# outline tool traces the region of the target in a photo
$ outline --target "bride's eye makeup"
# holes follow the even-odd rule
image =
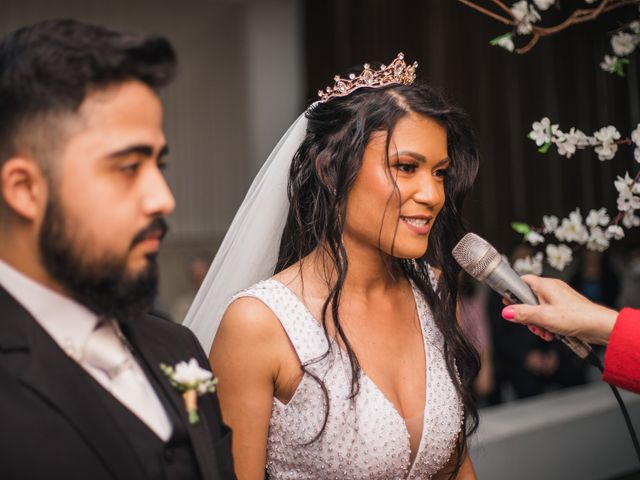
[[[399,161],[392,166],[402,173],[413,173],[417,170],[418,166],[418,164],[414,162],[411,162]]]
[[[395,169],[400,173],[411,174],[415,172],[426,160],[424,156],[415,152],[409,151],[401,151],[391,157],[391,167]]]

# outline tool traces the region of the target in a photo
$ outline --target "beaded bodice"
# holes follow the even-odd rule
[[[349,399],[351,374],[348,358],[336,344],[332,345],[331,353],[319,361],[313,362],[326,352],[328,344],[323,329],[299,298],[283,284],[274,279],[269,279],[237,294],[234,298],[250,296],[259,299],[277,316],[288,336],[301,362],[311,374],[305,373],[291,400],[286,405],[274,397],[267,446],[267,468],[271,479],[347,480],[358,479],[375,480],[428,479],[442,468],[450,458],[462,425],[462,405],[447,370],[443,353],[443,338],[422,295],[414,287],[414,295],[422,329],[426,359],[426,399],[421,440],[414,461],[410,461],[409,435],[405,422],[393,405],[365,373],[361,373],[360,390],[354,399]],[[313,441],[322,428],[326,409],[322,389],[312,375],[323,379],[329,398],[329,413],[324,431],[321,436]]]

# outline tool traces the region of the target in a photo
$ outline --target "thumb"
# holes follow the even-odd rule
[[[527,274],[520,277],[536,294],[544,284],[545,279],[536,275]]]

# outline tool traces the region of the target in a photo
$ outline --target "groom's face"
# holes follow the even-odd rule
[[[79,110],[77,118],[71,119],[66,140],[51,164],[49,175],[49,197],[39,236],[40,257],[47,271],[72,296],[98,313],[125,318],[149,307],[156,293],[157,279],[156,258],[160,242],[167,230],[163,217],[174,209],[175,203],[162,172],[167,149],[162,127],[162,108],[157,94],[138,81],[129,81],[89,93]]]

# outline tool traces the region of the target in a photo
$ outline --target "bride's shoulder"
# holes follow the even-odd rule
[[[269,297],[277,286],[271,278],[257,283],[235,294],[226,309],[222,318],[220,328],[231,327],[235,330],[250,330],[255,333],[262,334],[268,329],[276,327],[278,323],[277,317],[268,304]]]
[[[265,286],[261,282],[240,293],[240,295],[233,299],[224,312],[220,325],[218,334],[224,337],[241,338],[247,341],[254,339],[257,341],[262,342],[278,335],[279,326],[279,322],[275,314],[260,297],[259,295],[242,295],[242,293],[255,293]]]

